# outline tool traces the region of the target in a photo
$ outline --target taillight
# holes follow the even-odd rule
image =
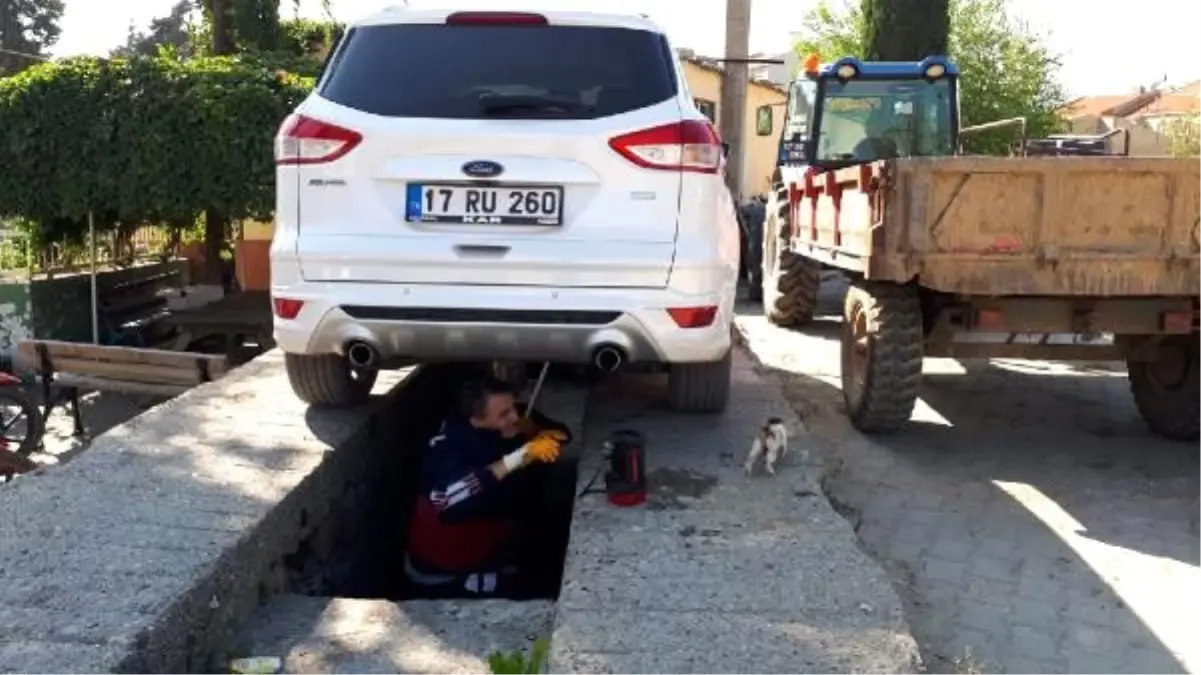
[[[275,140],[275,158],[277,164],[288,165],[317,164],[331,162],[344,156],[362,142],[362,135],[357,132],[298,114],[293,114],[288,117],[281,126]]]
[[[467,11],[465,12],[456,12],[449,15],[446,20],[446,24],[451,25],[549,25],[546,16],[536,13],[514,12],[479,12]]]
[[[272,299],[273,303],[273,308],[275,315],[282,319],[289,320],[295,319],[303,307],[305,301],[296,299],[282,298],[277,297]]]
[[[721,163],[722,149],[720,139],[707,121],[687,120],[679,122],[628,133],[611,139],[609,144],[614,150],[633,163],[646,168],[704,173],[716,173]]]
[[[699,306],[697,307],[687,307],[669,308],[666,311],[679,328],[700,328],[712,325],[716,318],[718,311],[718,306]]]

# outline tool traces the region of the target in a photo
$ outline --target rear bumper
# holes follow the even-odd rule
[[[618,347],[628,362],[657,363],[709,362],[720,359],[731,345],[730,325],[734,310],[734,292],[691,295],[668,289],[603,289],[443,285],[435,286],[324,282],[305,282],[273,288],[273,296],[305,301],[295,320],[274,319],[274,338],[285,352],[301,354],[343,353],[348,342],[363,341],[373,345],[383,358],[404,357],[425,361],[502,359],[590,363],[601,346]],[[707,327],[682,329],[668,316],[667,307],[719,306],[717,319]]]

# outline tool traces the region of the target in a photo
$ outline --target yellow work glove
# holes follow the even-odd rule
[[[568,437],[564,432],[552,429],[540,430],[534,438],[549,438],[560,444],[566,441]]]
[[[561,432],[551,430],[541,432],[525,446],[526,454],[532,461],[547,462],[553,462],[557,460],[561,452],[561,444],[567,437]]]

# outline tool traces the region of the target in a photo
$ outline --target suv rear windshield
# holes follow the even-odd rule
[[[368,113],[391,117],[543,119],[597,119],[639,109],[673,98],[678,90],[669,49],[663,36],[647,31],[606,27],[491,25],[392,24],[357,27],[349,31],[330,63],[318,89],[325,99]]]

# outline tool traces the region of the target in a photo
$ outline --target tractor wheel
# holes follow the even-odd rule
[[[1197,332],[1189,335],[1176,335],[1164,336],[1159,343],[1157,358],[1154,362],[1127,362],[1128,376],[1134,401],[1140,414],[1152,431],[1167,438],[1182,441],[1197,441],[1201,433],[1200,409],[1198,402],[1201,391],[1199,383],[1199,352],[1201,345]]]
[[[764,221],[761,271],[759,277],[764,314],[773,324],[788,328],[800,327],[813,320],[821,278],[821,266],[816,262],[789,251],[790,226],[788,219],[788,202],[785,188],[777,187],[769,198]]]
[[[917,288],[887,283],[871,283],[856,281],[848,291],[845,299],[841,351],[841,373],[842,389],[848,415],[854,427],[865,433],[885,434],[897,432],[908,422],[917,400],[922,373],[924,340],[921,305]]]

